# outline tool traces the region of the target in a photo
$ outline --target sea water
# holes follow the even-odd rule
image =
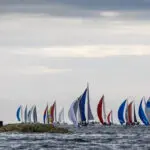
[[[97,124],[98,125],[91,125],[86,127],[76,128],[72,127],[74,126],[66,126],[68,129],[74,133],[68,134],[53,134],[49,133],[37,134],[36,133],[32,134],[9,133],[1,133],[0,136],[0,149],[5,150],[17,149],[36,150],[42,150],[49,149],[56,150],[54,149],[61,150],[73,149],[90,150],[90,149],[97,150],[145,150],[150,149],[150,127],[140,126],[128,126],[130,127],[124,126],[115,125],[113,126],[101,126]]]

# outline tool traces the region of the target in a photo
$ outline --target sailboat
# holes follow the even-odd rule
[[[24,111],[24,122],[27,123],[28,121],[28,115],[27,104]]]
[[[64,124],[64,109],[63,107],[59,113],[58,118],[59,125],[60,124]]]
[[[45,108],[43,116],[43,120],[44,124],[49,124],[49,120],[48,109],[48,103],[46,107],[47,108]]]
[[[30,110],[28,112],[28,123],[32,123],[32,117],[34,106],[32,106]]]
[[[133,101],[132,100],[128,106],[128,125],[138,125],[139,123],[137,120],[135,110],[135,105]],[[133,104],[134,104],[134,105],[133,106]]]
[[[112,110],[108,113],[107,120],[108,125],[112,125],[113,123],[113,114]]]
[[[80,116],[80,120],[82,120],[78,123],[84,126],[87,126],[85,125],[89,124],[90,121],[94,121],[94,119],[91,109],[90,105],[89,90],[89,86],[87,83],[87,87],[83,93],[79,98],[78,100],[79,102],[79,110],[80,114],[79,112]],[[86,113],[86,104],[85,106],[86,103],[86,99],[87,101],[87,116]]]
[[[57,123],[56,109],[56,100],[50,108],[50,114],[49,115],[50,119],[50,123]]]
[[[139,114],[139,116],[141,120],[143,123],[144,124],[147,126],[148,125],[150,125],[149,121],[146,115],[142,106],[144,100],[146,106],[145,97],[143,97],[140,103],[138,112]]]
[[[78,99],[74,101],[73,102],[70,107],[68,113],[69,120],[72,122],[75,127],[78,127],[79,125],[77,119],[77,111],[79,102]]]
[[[100,100],[97,107],[97,113],[99,120],[102,125],[106,125],[107,123],[106,113],[105,106],[104,95],[103,95]],[[109,118],[109,117],[108,116],[108,118]]]
[[[22,105],[20,105],[17,110],[16,115],[17,119],[20,123],[21,120],[23,123],[23,119],[22,112],[23,114]]]
[[[128,114],[124,111],[127,110],[125,108],[127,101],[127,99],[123,101],[118,110],[118,118],[121,125],[125,124],[126,122],[124,113]],[[126,114],[126,118],[127,120],[127,116]]]
[[[33,111],[33,123],[37,123],[38,119],[37,121],[37,111],[36,106],[34,106]]]

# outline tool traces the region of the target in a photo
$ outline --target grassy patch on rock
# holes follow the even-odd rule
[[[43,133],[47,132],[48,133],[69,133],[68,129],[57,127],[54,126],[50,124],[39,124],[41,123],[35,124],[26,124],[20,123],[22,124],[11,124],[5,125],[1,127],[0,128],[0,132],[15,132],[30,133]]]

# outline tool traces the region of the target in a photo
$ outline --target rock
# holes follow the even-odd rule
[[[23,123],[19,124],[12,124],[4,125],[4,126],[0,128],[0,132],[15,132],[30,133],[43,133],[47,132],[48,133],[69,133],[68,129],[57,127],[54,126],[50,124],[39,124],[41,123],[33,124],[26,124]]]

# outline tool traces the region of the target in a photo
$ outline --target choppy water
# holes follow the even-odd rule
[[[7,133],[1,133],[0,136],[0,149],[8,150],[11,149],[29,149],[33,150],[40,149],[42,150],[47,149],[60,149],[64,150],[69,149],[81,149],[86,150],[90,149],[99,150],[110,150],[114,149],[121,150],[141,150],[146,149],[144,150],[150,149],[150,127],[138,126],[130,127],[114,126],[108,127],[110,126],[104,127],[103,127],[99,125],[94,125],[96,126],[81,127],[83,128],[76,129],[70,126],[69,129],[75,133],[71,134],[29,134]]]

